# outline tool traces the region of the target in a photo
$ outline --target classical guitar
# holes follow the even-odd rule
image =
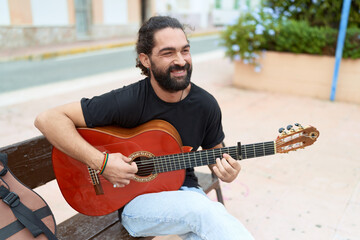
[[[237,146],[190,152],[191,148],[182,146],[182,142],[178,133],[172,125],[162,120],[154,120],[132,129],[125,129],[112,126],[92,128],[77,128],[80,135],[92,145],[101,151],[110,153],[119,152],[127,156],[137,164],[138,172],[135,178],[125,188],[113,188],[113,185],[95,171],[82,163],[68,156],[57,149],[53,149],[52,158],[55,175],[62,193],[67,202],[77,211],[83,214],[95,216],[108,214],[120,208],[137,196],[143,194],[164,191],[176,190],[180,188],[184,180],[186,168],[208,165],[216,162],[216,158],[221,157],[223,153],[228,153],[235,159],[245,159],[270,155],[278,153],[285,153],[311,145],[317,140],[319,133],[315,127],[303,127],[299,124],[295,127],[289,126],[288,130],[282,129],[280,134],[275,141],[264,142],[246,145],[237,144]]]

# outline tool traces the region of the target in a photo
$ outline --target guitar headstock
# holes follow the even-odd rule
[[[311,145],[316,141],[319,136],[319,132],[316,128],[311,126],[303,127],[300,124],[296,123],[294,128],[292,125],[287,126],[287,130],[286,131],[283,127],[279,129],[280,134],[276,140],[275,142],[276,144],[276,152],[279,153],[287,153],[290,151],[295,151],[295,150],[304,148]]]

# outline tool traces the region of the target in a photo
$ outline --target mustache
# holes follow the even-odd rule
[[[169,71],[173,71],[173,70],[177,71],[184,70],[189,70],[191,67],[189,63],[187,63],[183,66],[177,65],[173,65],[169,67]]]

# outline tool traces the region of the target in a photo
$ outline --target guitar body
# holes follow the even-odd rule
[[[52,158],[55,175],[62,194],[71,207],[82,214],[94,216],[106,215],[120,208],[137,196],[142,194],[166,191],[177,190],[182,186],[185,176],[185,170],[180,170],[155,174],[152,174],[157,162],[149,163],[148,159],[154,156],[159,156],[179,153],[183,152],[183,149],[180,137],[174,127],[164,121],[158,120],[153,120],[136,128],[130,129],[125,129],[114,127],[86,128],[79,128],[78,131],[83,138],[100,151],[110,153],[121,153],[130,158],[137,163],[139,170],[138,174],[135,180],[131,180],[127,186],[122,188],[114,188],[112,183],[108,182],[103,176],[96,173],[84,164],[72,158],[55,148],[53,149]]]

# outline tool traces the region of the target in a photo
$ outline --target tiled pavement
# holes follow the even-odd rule
[[[226,146],[234,146],[239,140],[243,144],[274,140],[277,136],[277,129],[296,122],[313,125],[321,132],[317,142],[308,148],[287,154],[279,154],[267,157],[246,160],[242,161],[242,170],[238,178],[232,183],[222,185],[226,208],[250,230],[256,239],[264,240],[303,239],[331,239],[335,240],[352,239],[360,239],[360,224],[358,220],[360,213],[360,145],[360,106],[354,104],[335,102],[264,92],[256,92],[232,87],[233,64],[217,52],[194,57],[193,81],[213,94],[217,99],[222,109],[224,130],[226,134]],[[32,124],[37,114],[51,107],[73,101],[77,101],[84,96],[92,96],[137,80],[141,78],[137,70],[123,70],[119,71],[26,90],[21,93],[27,96],[23,102],[0,107],[0,126],[1,132],[0,147],[41,134]],[[53,182],[37,189],[50,205],[59,223],[75,212],[63,201],[55,182]],[[50,91],[56,88],[60,90],[45,99],[38,96],[45,91]],[[158,238],[159,239],[179,239],[175,236]],[[15,92],[4,97],[20,96]],[[84,81],[92,84],[88,87],[84,86]],[[199,171],[208,171],[205,167]],[[216,198],[211,193],[210,198]],[[70,90],[67,85],[73,86]]]

